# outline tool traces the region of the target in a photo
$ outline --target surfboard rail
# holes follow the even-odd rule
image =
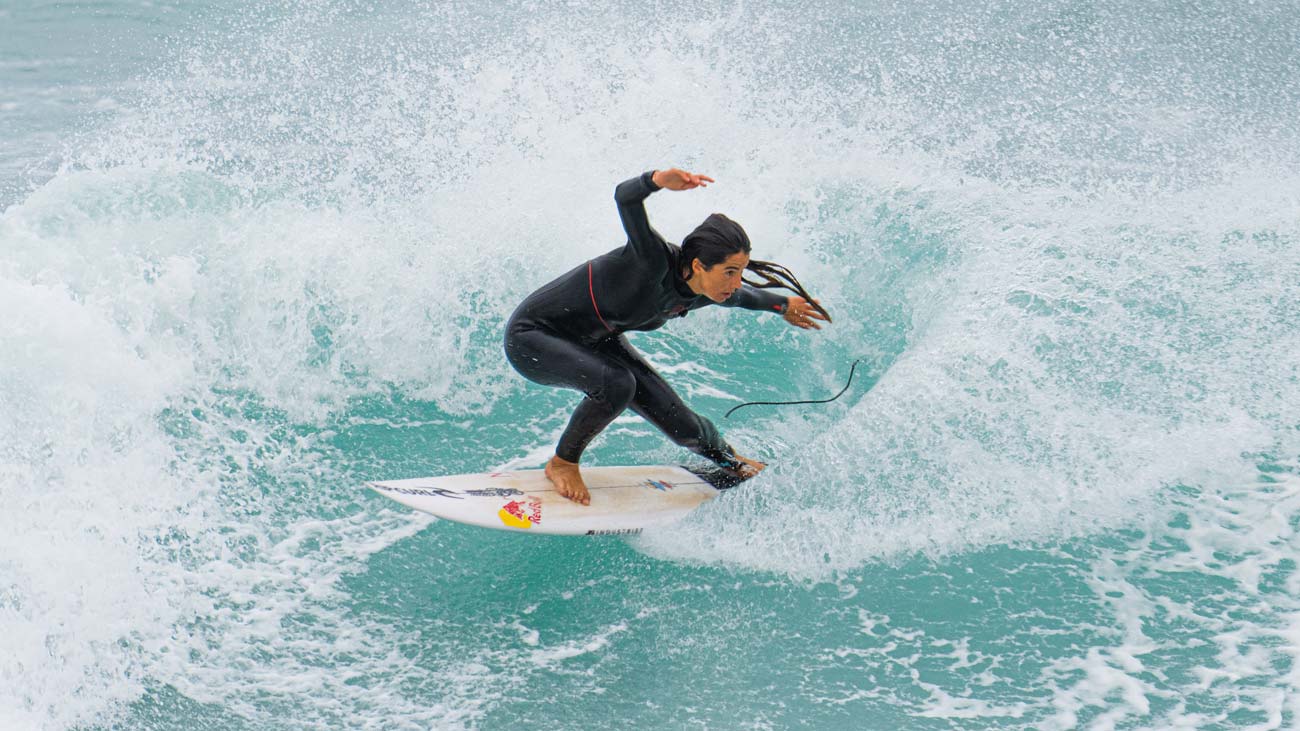
[[[631,466],[583,467],[583,477],[591,495],[591,505],[583,506],[558,495],[542,469],[518,470],[368,482],[367,487],[403,505],[445,519],[486,528],[551,535],[629,535],[641,532],[644,528],[674,522],[744,480],[714,466],[649,465]]]

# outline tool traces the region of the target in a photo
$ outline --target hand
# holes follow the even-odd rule
[[[783,318],[792,325],[805,329],[822,329],[816,321],[828,321],[828,318],[812,306],[807,300],[799,296],[789,296]],[[819,300],[812,300],[819,304]]]
[[[675,168],[656,171],[651,178],[658,187],[676,191],[688,190],[700,187],[707,187],[707,184],[715,182],[712,178],[704,175],[695,174]]]

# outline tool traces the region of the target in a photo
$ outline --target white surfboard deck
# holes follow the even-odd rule
[[[371,489],[406,506],[453,521],[483,527],[538,534],[567,535],[637,534],[644,528],[676,521],[740,481],[717,468],[694,468],[662,466],[583,467],[582,474],[591,496],[590,506],[583,506],[559,495],[541,469],[432,477],[367,483]]]

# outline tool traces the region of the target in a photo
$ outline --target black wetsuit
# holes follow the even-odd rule
[[[626,245],[582,264],[532,293],[516,309],[506,326],[505,351],[512,366],[528,379],[541,384],[573,388],[586,394],[562,435],[556,453],[562,459],[577,463],[588,443],[628,407],[665,432],[676,443],[723,466],[736,467],[734,453],[711,422],[690,410],[627,340],[623,332],[656,330],[674,317],[713,303],[708,297],[694,294],[681,276],[680,248],[665,241],[650,225],[642,201],[659,188],[652,182],[652,170],[618,185],[614,195],[628,239]],[[744,285],[722,305],[784,313],[787,297]]]

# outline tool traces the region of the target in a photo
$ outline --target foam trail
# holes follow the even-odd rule
[[[634,543],[650,556],[813,580],[852,578],[884,561],[1110,536],[1139,517],[1215,511],[1216,492],[1300,451],[1296,435],[1297,209],[1293,20],[1261,7],[1184,19],[1153,9],[925,5],[900,11],[803,3],[793,9],[722,6],[519,11],[519,7],[366,10],[346,2],[259,5],[151,74],[106,126],[75,138],[59,172],[0,218],[0,421],[0,608],[8,631],[0,643],[0,722],[52,730],[108,722],[173,692],[257,724],[471,726],[572,658],[607,662],[620,642],[649,630],[624,616],[516,658],[509,622],[428,637],[358,606],[348,587],[428,523],[360,502],[360,477],[536,462],[573,405],[570,395],[527,387],[500,358],[499,325],[527,291],[621,239],[609,197],[617,180],[666,163],[701,169],[720,181],[698,195],[651,198],[654,225],[674,240],[715,209],[744,222],[762,258],[785,262],[829,305],[838,322],[815,337],[735,313],[705,312],[636,342],[665,364],[691,403],[714,416],[740,399],[814,395],[840,384],[850,359],[869,358],[865,388],[822,410],[770,410],[724,426],[733,442],[775,463],[769,474],[675,529]],[[1059,663],[1039,678],[1061,726],[1116,694],[1131,718],[1178,714],[1131,669],[1147,640],[1134,633]],[[597,446],[593,461],[677,461],[682,455],[651,430],[631,422]],[[933,683],[917,718],[1029,717],[1044,705],[966,701]],[[1246,641],[1290,636],[1288,607],[1279,629],[1229,626],[1220,666],[1245,673],[1263,668]],[[1196,522],[1190,558],[1138,557],[1220,571],[1203,550],[1226,538]],[[1099,594],[1140,581],[1105,556],[1086,564]],[[1244,560],[1233,571],[1244,587],[1274,564]],[[1274,536],[1239,536],[1243,554],[1285,539]],[[1241,493],[1251,517],[1267,518],[1267,500]],[[1138,600],[1117,608],[1129,620],[1154,613]],[[1239,701],[1207,673],[1205,691]],[[1228,49],[1220,26],[1252,40]]]

